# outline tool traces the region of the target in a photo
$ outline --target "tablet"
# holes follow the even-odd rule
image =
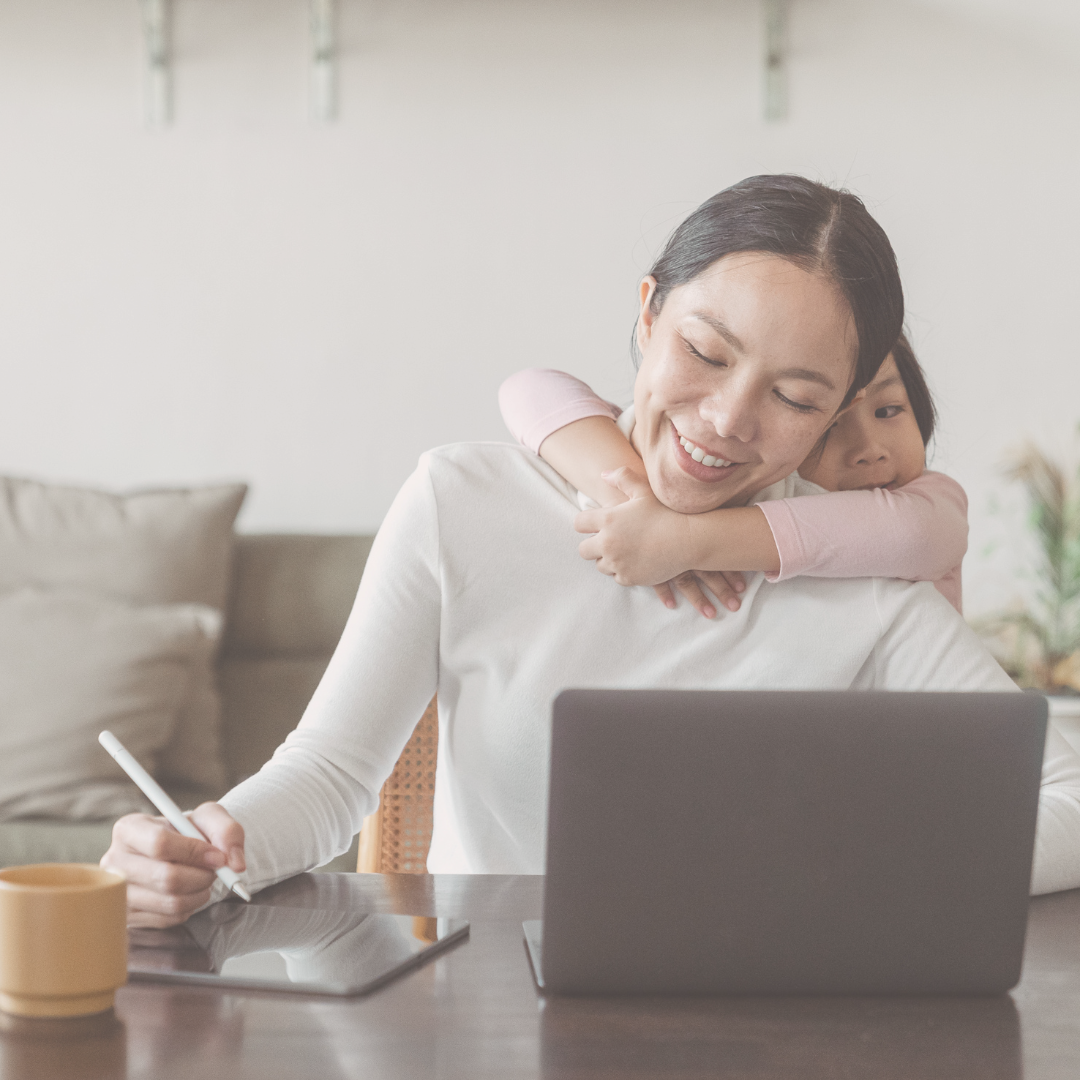
[[[372,992],[468,936],[469,924],[460,920],[225,902],[194,915],[182,926],[166,930],[132,929],[129,933],[129,980],[353,998]]]

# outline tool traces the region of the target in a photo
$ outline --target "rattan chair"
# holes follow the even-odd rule
[[[433,698],[420,720],[381,791],[378,809],[365,819],[360,835],[357,871],[364,873],[426,873],[426,861],[432,836],[433,808],[438,742],[437,698]]]

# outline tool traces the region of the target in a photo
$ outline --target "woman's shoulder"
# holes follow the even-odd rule
[[[420,457],[417,471],[426,474],[437,492],[459,492],[474,499],[484,497],[509,500],[525,495],[531,490],[537,492],[555,490],[560,496],[572,502],[576,501],[576,491],[539,456],[519,444],[477,441],[446,444],[427,451]]]

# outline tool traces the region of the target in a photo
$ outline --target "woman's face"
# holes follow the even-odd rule
[[[799,474],[829,490],[844,490],[900,487],[921,475],[925,465],[925,447],[904,386],[891,353],[861,399],[857,401],[838,418],[819,454],[816,449],[799,468]]]
[[[760,253],[741,253],[724,257],[692,281],[671,291],[658,316],[649,309],[656,280],[647,277],[642,284],[638,339],[643,358],[635,385],[635,426],[631,440],[642,458],[657,499],[679,512],[692,513],[745,504],[754,494],[797,468],[833,421],[850,384],[858,346],[854,323],[846,301],[832,283],[779,257]]]

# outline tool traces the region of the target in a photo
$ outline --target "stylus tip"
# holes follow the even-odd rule
[[[244,886],[237,882],[231,886],[231,891],[233,892],[243,900],[246,902],[251,902],[251,896],[244,887]]]

